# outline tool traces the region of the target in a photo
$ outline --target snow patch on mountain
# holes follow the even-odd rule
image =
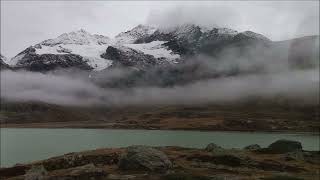
[[[19,61],[26,55],[24,54],[20,54],[12,58],[8,61],[7,60],[7,64],[11,65],[12,66],[16,65],[18,62]]]
[[[175,54],[170,50],[164,46],[162,45],[167,42],[165,41],[153,41],[149,43],[139,44],[127,44],[123,45],[133,49],[138,50],[146,54],[148,54],[153,56],[156,58],[164,58],[168,60],[170,62],[174,63],[178,62],[176,60],[180,58],[180,55],[176,54]]]
[[[84,45],[72,44],[63,44],[65,45],[51,46],[46,46],[42,45],[41,47],[36,48],[36,54],[68,54],[70,53],[79,55],[83,57],[91,67],[98,71],[104,69],[108,67],[112,64],[112,61],[100,57],[100,55],[104,53],[108,46],[107,44],[103,45],[93,44]]]

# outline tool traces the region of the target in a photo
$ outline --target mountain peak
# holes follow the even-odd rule
[[[95,35],[91,34],[83,29],[79,29],[81,30],[74,31],[67,33],[62,34],[56,38],[46,40],[40,43],[41,45],[50,46],[54,46],[60,44],[72,44],[81,45],[96,44],[100,45],[109,43],[109,38],[105,36],[101,35]]]
[[[154,33],[157,29],[156,28],[152,26],[139,24],[139,25],[128,31],[124,32],[123,32],[119,34],[115,37],[117,42],[120,43],[124,44],[128,43],[132,43],[136,40],[150,35]]]
[[[204,33],[212,31],[219,34],[227,34],[234,35],[238,33],[238,32],[232,29],[219,27],[217,26],[207,26],[199,25],[191,23],[187,23],[183,24],[172,26],[161,28],[158,30],[162,33],[172,33],[179,37],[182,36],[187,36],[191,33],[195,33],[199,32]]]
[[[81,28],[82,29],[80,29],[76,32],[82,33],[91,34],[89,33],[85,30]]]

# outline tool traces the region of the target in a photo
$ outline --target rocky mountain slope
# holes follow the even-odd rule
[[[116,36],[115,35],[115,39],[116,43],[123,44],[131,44],[135,42],[138,39],[144,38],[149,36],[153,34],[156,30],[156,28],[151,26],[141,25],[141,24],[128,31],[124,32],[121,33]]]
[[[3,69],[8,69],[11,67],[6,63],[7,61],[6,57],[0,54],[0,67],[1,71]]]

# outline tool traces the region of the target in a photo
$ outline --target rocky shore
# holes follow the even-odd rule
[[[159,147],[137,146],[130,146],[126,148],[105,148],[82,152],[71,153],[56,157],[27,164],[18,164],[12,167],[4,168],[0,168],[0,179],[23,180],[76,180],[139,180],[143,179],[160,180],[226,180],[244,179],[279,180],[283,179],[290,180],[311,179],[318,180],[319,176],[320,162],[320,155],[319,151],[304,151],[300,142],[285,140],[279,140],[269,145],[267,148],[262,148],[256,144],[251,145],[241,149],[226,149],[215,144],[211,143],[201,149],[197,149],[178,147]]]

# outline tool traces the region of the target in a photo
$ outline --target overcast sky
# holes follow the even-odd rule
[[[283,40],[308,35],[319,34],[319,1],[285,1],[281,2],[273,1],[241,1],[229,2],[210,1],[194,2],[190,1],[186,2],[180,1],[124,1],[120,2],[106,1],[12,1],[1,1],[1,53],[8,57],[12,57],[27,47],[35,44],[50,38],[54,38],[63,33],[73,31],[82,28],[90,32],[105,35],[112,37],[123,31],[128,30],[139,24],[151,24],[165,26],[186,23],[195,23],[201,25],[227,27],[240,31],[249,30],[257,32],[262,34],[273,40]]]

